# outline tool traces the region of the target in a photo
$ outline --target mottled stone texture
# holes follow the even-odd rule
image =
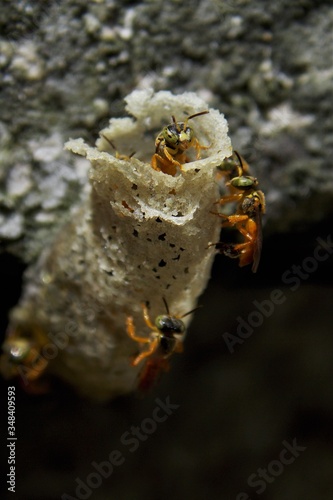
[[[266,469],[269,478],[259,498],[267,500],[329,499],[332,494],[332,421],[333,417],[332,310],[332,254],[329,249],[333,208],[332,41],[333,9],[331,0],[228,0],[123,2],[109,1],[22,1],[1,1],[0,16],[1,115],[0,226],[1,248],[30,264],[69,215],[72,204],[80,199],[86,176],[87,161],[63,151],[63,144],[70,138],[82,137],[93,146],[100,130],[107,126],[109,118],[125,116],[123,98],[134,89],[152,88],[180,93],[193,90],[211,106],[226,114],[234,147],[248,160],[267,198],[262,259],[257,275],[222,257],[216,259],[211,283],[200,302],[204,305],[192,323],[182,356],[178,356],[153,395],[142,401],[130,397],[113,401],[110,406],[98,407],[77,399],[66,386],[37,400],[17,393],[17,420],[19,424],[17,495],[18,500],[53,500],[68,491],[75,499],[76,477],[84,481],[95,469],[92,463],[106,461],[113,450],[121,450],[126,460],[88,496],[94,500],[127,499],[253,500],[259,487],[249,486],[248,477],[258,480],[258,468]],[[2,304],[13,306],[18,299],[20,279],[15,258],[0,258],[6,296]],[[155,398],[165,399],[180,406],[149,435],[149,419],[157,405]],[[236,336],[240,318],[257,323],[231,355],[223,339],[225,331]],[[294,443],[307,448],[291,463],[280,468],[278,463],[284,440]],[[142,424],[147,432],[135,451],[122,444],[121,435]],[[273,307],[264,302],[267,317],[251,313],[277,289],[284,291],[285,301]],[[319,236],[329,245],[314,256]]]
[[[225,114],[230,124],[233,145],[253,164],[266,192],[268,205],[267,232],[272,232],[306,227],[331,212],[332,172],[330,168],[332,155],[332,6],[326,1],[266,2],[240,1],[158,2],[77,1],[3,2],[0,15],[2,88],[1,97],[1,163],[0,233],[5,247],[28,262],[39,253],[41,245],[66,215],[71,204],[78,198],[82,185],[81,169],[61,148],[67,138],[83,136],[92,142],[109,117],[123,115],[123,97],[136,88],[166,89],[178,93],[188,89],[197,92]]]

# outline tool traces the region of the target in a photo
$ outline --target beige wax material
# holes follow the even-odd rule
[[[189,152],[193,159],[174,177],[152,169],[150,162],[155,149],[154,141],[158,133],[171,122],[172,114],[179,121],[185,121],[187,116],[208,109],[206,103],[193,93],[174,95],[166,91],[156,92],[148,91],[133,91],[126,99],[129,117],[113,119],[97,141],[97,147],[90,147],[82,139],[70,140],[65,144],[67,149],[88,159],[91,165],[89,176],[81,204],[73,209],[71,220],[59,233],[50,248],[46,248],[37,265],[29,269],[22,299],[11,315],[12,326],[19,324],[38,324],[46,333],[55,354],[49,363],[49,370],[73,386],[82,394],[102,400],[133,390],[140,367],[133,368],[129,361],[142,347],[128,337],[126,330],[126,317],[132,315],[138,336],[147,336],[150,332],[142,317],[142,303],[149,303],[151,319],[165,312],[164,297],[172,314],[181,315],[196,307],[199,296],[207,286],[216,250],[208,244],[218,241],[221,227],[221,220],[211,213],[219,196],[216,180],[216,167],[232,153],[226,120],[218,110],[210,109],[208,114],[193,118],[189,122],[201,144],[211,147],[202,151],[201,160],[195,160],[195,150]],[[132,158],[120,159],[104,137],[112,141],[120,155],[134,154]],[[183,319],[188,325],[192,315]]]

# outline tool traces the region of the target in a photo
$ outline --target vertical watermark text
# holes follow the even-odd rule
[[[7,475],[7,488],[9,492],[15,493],[16,483],[16,439],[17,441],[15,423],[16,419],[15,410],[15,386],[9,386],[7,392],[7,407],[8,415],[7,419],[8,423],[7,436],[7,441],[8,457],[7,462],[9,467]]]

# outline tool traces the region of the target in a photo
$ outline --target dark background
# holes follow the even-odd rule
[[[138,499],[197,498],[236,499],[239,492],[246,492],[250,498],[297,499],[331,498],[332,484],[332,422],[333,412],[332,379],[332,257],[318,265],[318,269],[293,292],[280,279],[284,272],[313,254],[318,235],[326,239],[331,226],[329,220],[303,234],[283,234],[265,239],[260,266],[256,276],[247,268],[240,269],[235,261],[217,255],[209,286],[199,302],[204,306],[197,311],[188,333],[183,354],[174,356],[171,371],[164,376],[154,391],[143,399],[134,394],[100,405],[81,399],[68,387],[54,380],[52,393],[40,396],[28,396],[16,382],[17,466],[17,491],[15,499],[49,500],[59,498],[65,492],[74,496],[77,476],[84,481],[94,469],[90,463],[106,461],[113,450],[120,450],[126,460],[90,495],[95,499]],[[238,315],[246,319],[254,309],[253,301],[267,300],[274,289],[281,289],[286,298],[242,345],[235,345],[235,352],[231,355],[223,339],[224,332],[236,334]],[[163,401],[167,398],[179,407],[163,423],[158,423],[154,432],[133,452],[121,442],[122,434],[152,416],[157,397]],[[275,477],[262,494],[257,495],[254,488],[247,484],[248,477],[278,459],[285,440],[292,445],[295,439],[298,446],[307,447],[292,464],[284,466],[283,472]],[[7,285],[5,306],[14,305],[19,296],[22,264],[2,255],[1,278]],[[7,382],[1,381],[5,402]]]

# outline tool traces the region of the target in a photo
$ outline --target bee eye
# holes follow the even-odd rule
[[[246,190],[256,186],[257,184],[256,180],[252,177],[246,176],[241,176],[239,177],[235,177],[230,181],[231,185],[237,188]]]
[[[177,131],[174,126],[175,125],[170,125],[166,127],[163,130],[162,134],[165,141],[170,144],[175,144],[178,142],[179,138],[178,132]]]
[[[6,351],[7,351],[11,361],[14,362],[19,363],[24,360],[24,359],[28,354],[30,350],[31,346],[30,342],[28,340],[24,339],[16,339],[12,341],[11,341],[9,345],[6,347]]]
[[[193,141],[192,140],[194,136],[194,132],[192,128],[191,127],[187,127],[185,131],[185,132],[187,136],[189,141]]]
[[[162,316],[158,316],[155,320],[155,325],[161,333],[166,334],[180,334],[184,332],[185,330],[185,326],[183,322],[181,320],[171,316],[165,315],[160,315]]]

